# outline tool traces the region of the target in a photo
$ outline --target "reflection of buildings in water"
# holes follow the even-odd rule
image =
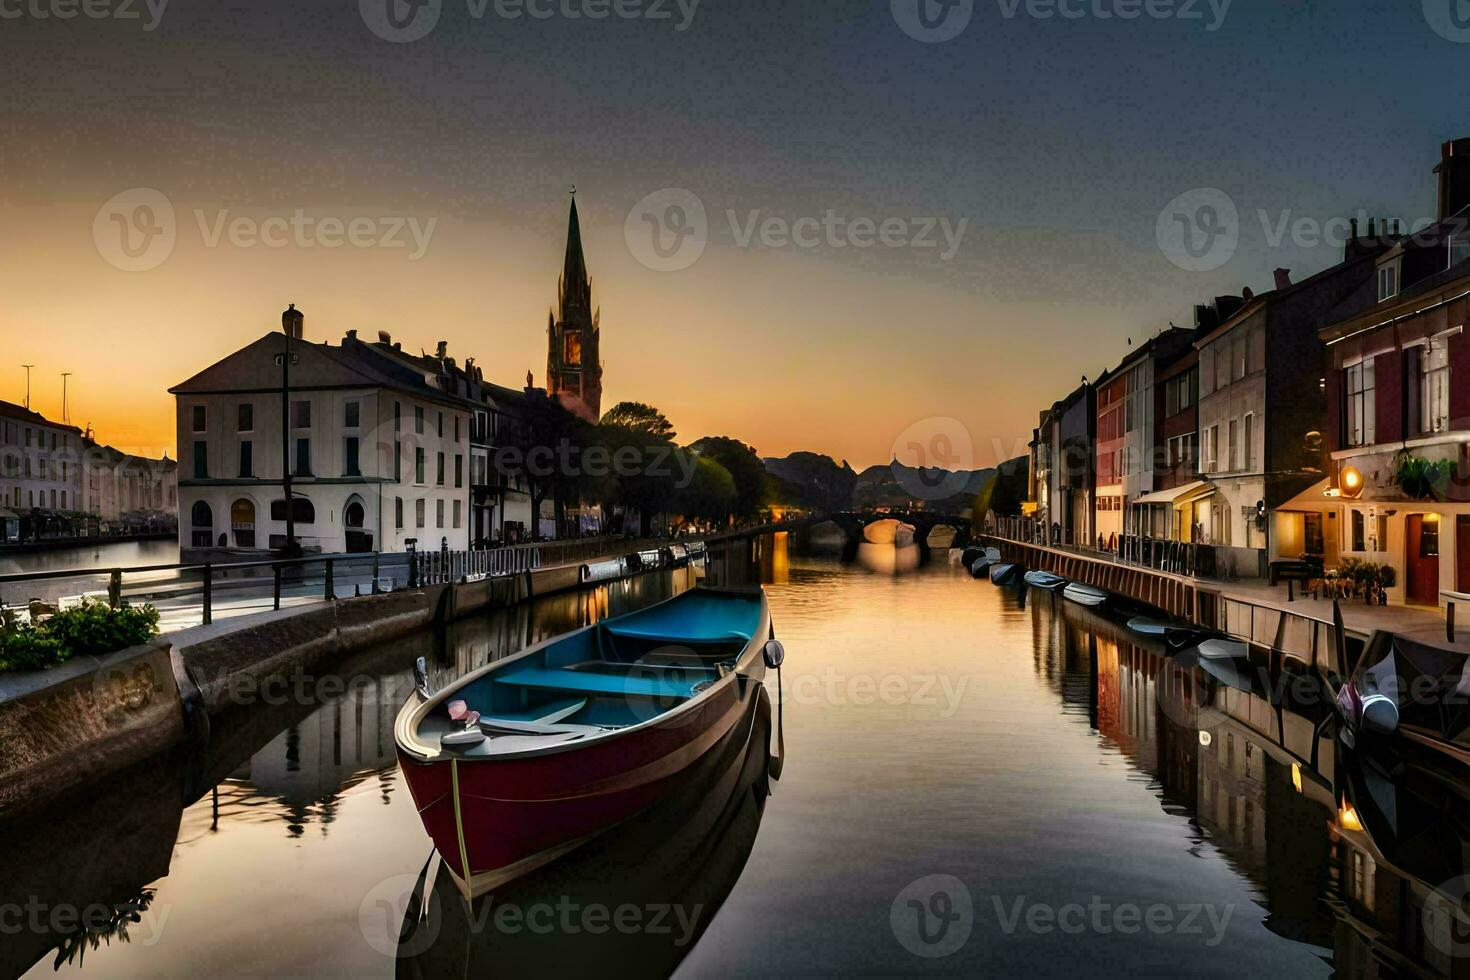
[[[375,781],[382,803],[388,804],[396,784],[393,774],[396,760],[392,729],[399,705],[396,693],[404,689],[390,678],[360,679],[343,698],[322,706],[298,723],[277,735],[185,815],[187,823],[207,822],[210,827],[231,819],[285,819],[293,834],[301,834],[309,824],[318,823],[324,836],[334,819],[341,795],[364,782]]]
[[[789,549],[789,535],[764,534],[748,537],[737,537],[707,542],[704,572],[710,585],[722,587],[750,586],[775,583],[777,573],[777,552],[786,553]],[[785,556],[781,561],[782,567],[789,570],[789,560]]]
[[[1164,811],[1192,820],[1227,861],[1258,888],[1267,911],[1265,926],[1282,937],[1324,947],[1332,944],[1332,920],[1320,898],[1332,880],[1332,855],[1327,826],[1333,814],[1331,781],[1310,771],[1310,760],[1317,759],[1316,773],[1333,773],[1336,755],[1331,739],[1320,739],[1313,754],[1313,718],[1277,709],[1259,694],[1226,687],[1197,669],[1184,669],[1162,654],[1136,642],[1120,626],[1065,607],[1055,630],[1054,656],[1038,662],[1038,670],[1061,695],[1065,709],[1076,704],[1091,665],[1095,665],[1096,724],[1099,735],[1114,743],[1135,768],[1158,779]],[[1033,631],[1041,641],[1047,629],[1036,613]]]

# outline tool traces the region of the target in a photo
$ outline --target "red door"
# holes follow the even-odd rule
[[[1406,580],[1405,585],[1407,602],[1415,604],[1437,605],[1439,590],[1439,524],[1438,515],[1413,514],[1406,517]]]

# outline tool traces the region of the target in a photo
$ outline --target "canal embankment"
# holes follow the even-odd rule
[[[651,566],[647,549],[629,552],[627,542],[597,558],[531,569],[511,575],[468,578],[375,594],[326,598],[308,605],[252,612],[171,632],[147,644],[100,658],[77,658],[43,672],[0,674],[0,813],[9,816],[180,743],[208,740],[210,718],[252,701],[266,684],[297,674],[325,674],[354,652],[448,624],[460,618],[589,585],[588,565],[613,559],[615,571],[601,576],[603,582],[677,564],[688,567],[687,559]],[[711,536],[704,544],[714,553],[726,551],[735,539],[794,528],[794,524],[763,527]]]

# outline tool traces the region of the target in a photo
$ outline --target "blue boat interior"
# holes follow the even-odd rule
[[[760,627],[761,594],[696,589],[647,609],[607,620],[557,640],[536,653],[481,676],[455,692],[419,724],[421,736],[441,735],[460,726],[449,718],[447,703],[458,700],[481,715],[480,728],[492,736],[578,735],[640,723],[682,704],[733,669],[736,661]]]

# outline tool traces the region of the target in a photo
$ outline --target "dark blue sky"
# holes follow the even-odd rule
[[[68,266],[80,296],[106,297],[107,306],[68,305],[74,329],[160,296],[196,318],[208,313],[229,340],[248,335],[287,297],[356,323],[370,310],[400,322],[414,292],[447,319],[481,301],[495,264],[547,269],[515,296],[503,288],[488,305],[484,326],[507,350],[502,382],[522,377],[552,293],[567,185],[577,183],[594,274],[602,280],[611,394],[660,400],[614,332],[642,344],[697,342],[701,355],[728,365],[747,348],[782,344],[809,369],[776,377],[782,386],[828,384],[816,375],[862,373],[865,361],[829,357],[833,348],[860,343],[876,364],[860,411],[842,385],[805,401],[763,406],[741,432],[741,406],[706,411],[671,389],[671,413],[694,412],[687,435],[716,424],[776,452],[804,446],[873,463],[903,426],[930,413],[956,416],[985,444],[1018,436],[1065,386],[1121,357],[1123,340],[1187,318],[1193,302],[1246,285],[1268,289],[1276,265],[1303,276],[1330,263],[1337,248],[1269,240],[1262,222],[1355,215],[1433,216],[1432,170],[1441,140],[1470,134],[1465,72],[1470,50],[1430,24],[1452,0],[1351,2],[1234,0],[1221,22],[1207,1],[1178,0],[1199,19],[1097,17],[1131,0],[1063,0],[1081,18],[1036,17],[1010,0],[978,0],[966,30],[944,43],[920,43],[901,30],[888,0],[832,3],[702,0],[685,30],[675,0],[664,3],[672,19],[544,19],[471,18],[465,0],[445,0],[438,24],[423,40],[391,44],[372,33],[356,0],[170,0],[154,31],[133,20],[37,19],[55,0],[0,0],[0,52],[8,99],[0,111],[0,216],[7,215],[11,316],[0,328],[21,335],[58,312],[18,268]],[[138,277],[71,255],[55,226],[81,214],[81,243],[101,202],[135,186],[162,189],[178,209],[385,208],[483,228],[487,283],[475,283],[462,256],[414,265],[414,288],[345,302],[327,283],[374,284],[319,251],[261,269],[250,255],[208,253],[188,271],[216,285],[214,304],[181,288],[179,259]],[[831,210],[849,218],[968,221],[952,259],[932,249],[740,246],[725,215],[820,216]],[[689,272],[654,273],[626,260],[624,220],[643,196],[668,186],[692,190],[709,209],[708,250]],[[1219,269],[1189,272],[1168,261],[1155,232],[1161,208],[1194,188],[1220,188],[1239,210],[1238,247]],[[1004,377],[991,402],[955,389],[966,368]],[[884,429],[866,407],[913,415]],[[149,378],[136,397],[179,378]],[[931,378],[937,390],[900,406]],[[209,356],[202,340],[187,363]]]

